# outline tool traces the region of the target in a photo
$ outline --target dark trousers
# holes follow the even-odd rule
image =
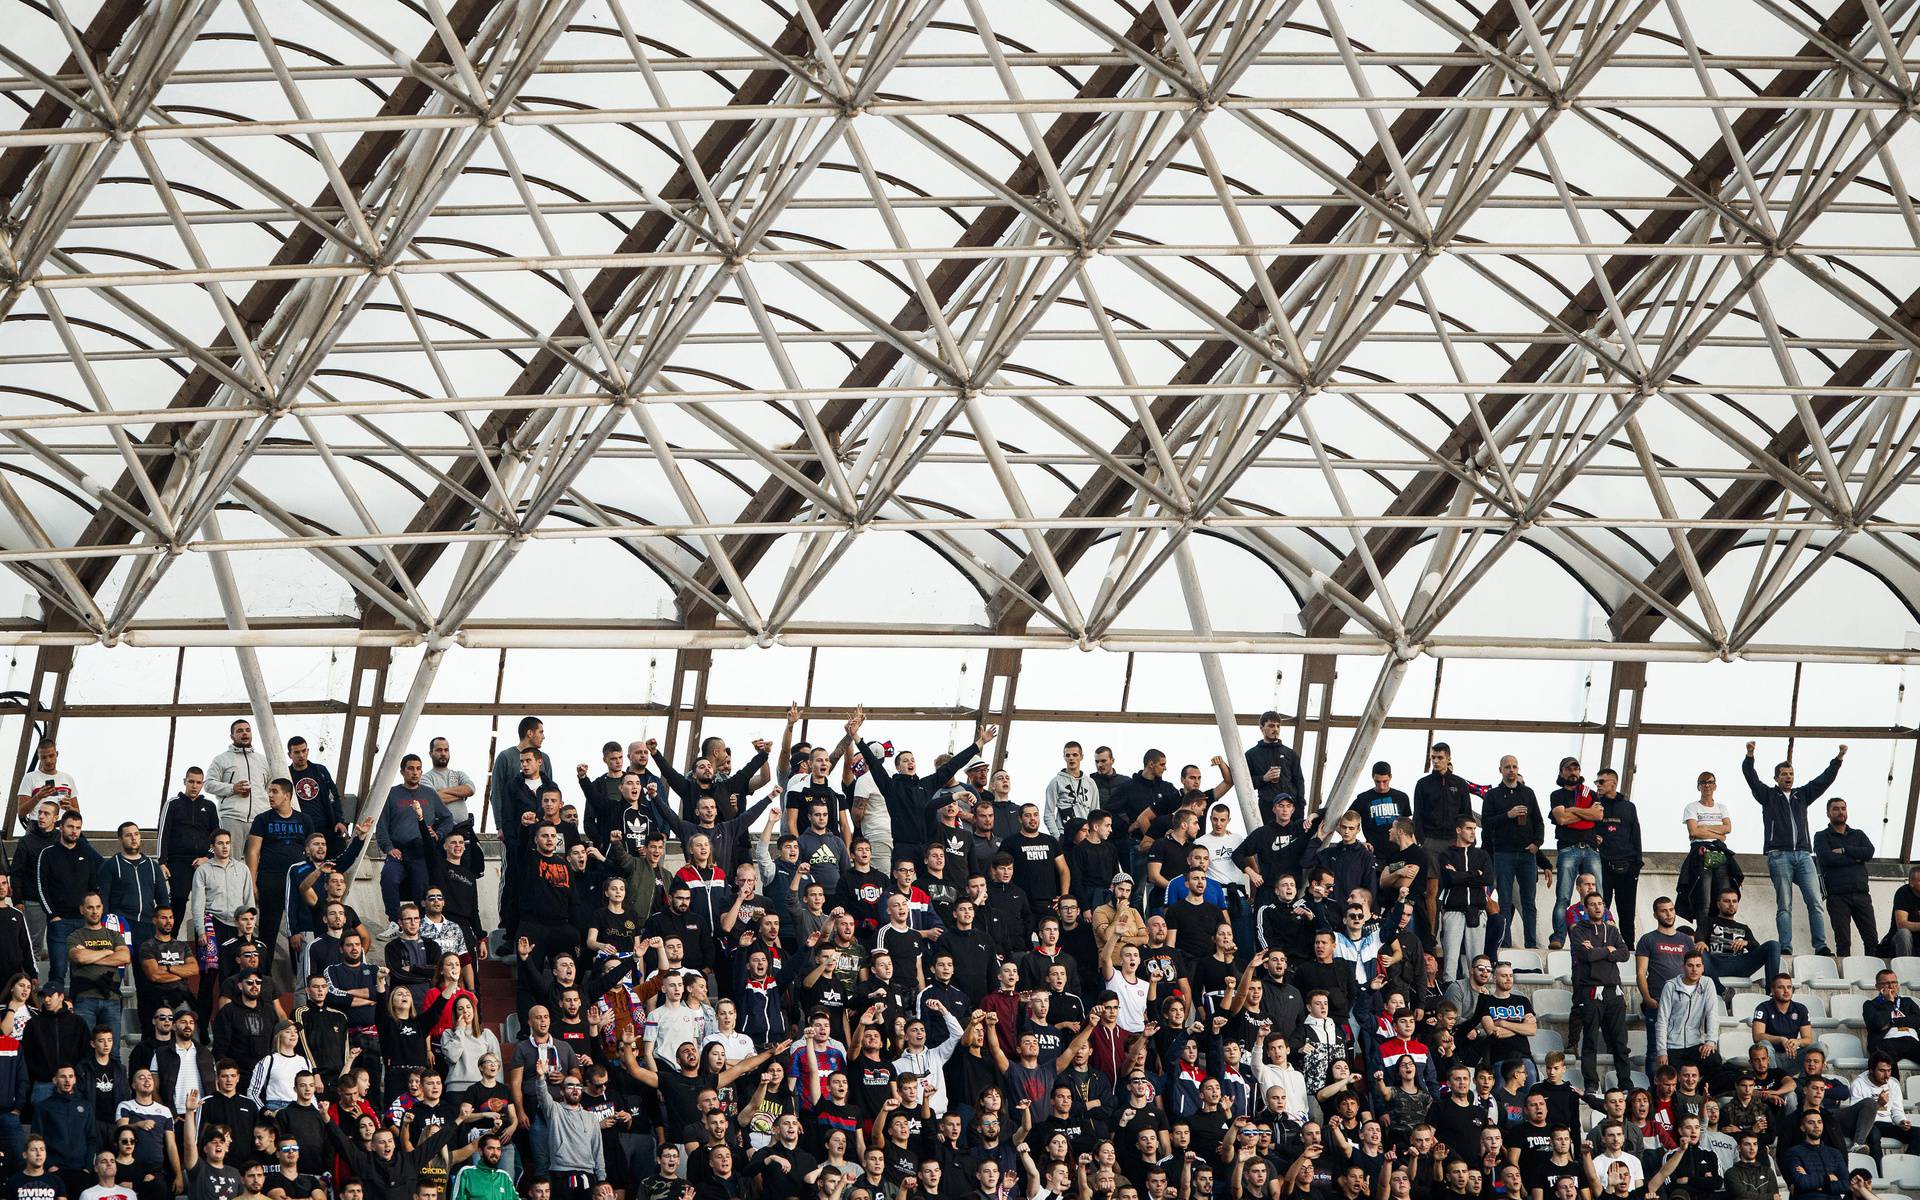
[[[1626,865],[1606,863],[1602,890],[1606,904],[1616,916],[1625,945],[1631,949],[1636,943],[1635,919],[1637,908],[1638,873],[1628,874]]]
[[[1603,1037],[1613,1058],[1616,1075],[1622,1088],[1630,1088],[1631,1061],[1627,1045],[1625,1001],[1617,989],[1612,994],[1585,998],[1582,1005],[1581,1020],[1582,1043],[1581,1050],[1582,1069],[1588,1088],[1599,1087],[1597,1060],[1599,1045]]]
[[[1872,953],[1880,945],[1870,894],[1865,892],[1850,894],[1835,894],[1829,890],[1825,899],[1826,909],[1833,926],[1834,948],[1837,954],[1843,957],[1853,953],[1852,932],[1849,921],[1859,929],[1864,952]]]

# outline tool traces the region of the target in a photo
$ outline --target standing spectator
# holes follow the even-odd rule
[[[1469,795],[1483,794],[1486,789],[1470,783],[1453,773],[1450,746],[1444,742],[1434,742],[1430,752],[1431,772],[1416,783],[1412,799],[1416,831],[1431,860],[1437,864],[1453,846],[1458,818],[1473,812]],[[1426,929],[1437,931],[1439,927],[1438,907],[1439,879],[1437,870],[1427,882],[1425,902]]]
[[[576,780],[585,802],[583,813],[583,830],[587,839],[604,854],[610,846],[612,829],[619,827],[619,815],[627,805],[621,793],[621,785],[626,773],[624,753],[619,741],[606,741],[602,747],[602,761],[607,770],[598,777],[592,777],[589,766],[584,762],[576,765]]]
[[[898,751],[891,772],[885,764],[886,748],[858,738],[865,719],[863,708],[857,708],[847,724],[847,733],[885,801],[893,838],[891,860],[918,858],[931,835],[934,796],[965,766],[979,756],[997,730],[989,725],[978,728],[976,739],[925,776],[916,775],[917,759],[912,751]]]
[[[13,979],[17,973],[31,980],[39,978],[30,932],[24,914],[12,901],[12,882],[9,876],[0,875],[0,980]]]
[[[1635,947],[1635,970],[1642,1019],[1650,1030],[1660,1018],[1660,1000],[1667,982],[1681,974],[1686,956],[1697,949],[1693,929],[1679,926],[1674,900],[1663,896],[1655,899],[1652,908],[1656,926],[1639,937]]]
[[[1649,1031],[1649,1051],[1653,1066],[1679,1068],[1690,1063],[1706,1074],[1717,1062],[1717,1030],[1721,1016],[1720,999],[1711,981],[1705,979],[1705,958],[1699,951],[1690,949],[1683,957],[1680,973],[1663,984],[1656,998],[1656,1016]]]
[[[1682,918],[1701,923],[1711,915],[1716,898],[1727,888],[1738,888],[1744,883],[1744,874],[1727,843],[1733,828],[1732,815],[1716,802],[1717,780],[1712,772],[1702,771],[1697,778],[1697,798],[1686,805],[1682,815],[1690,841],[1687,860],[1682,867],[1676,887],[1676,897]]]
[[[49,738],[40,741],[36,747],[34,768],[24,772],[16,792],[16,811],[23,820],[41,800],[52,799],[62,811],[79,811],[77,786],[72,776],[58,769],[59,751],[54,741]]]
[[[19,1054],[31,1085],[31,1099],[36,1110],[54,1089],[58,1071],[80,1061],[86,1050],[92,1031],[72,1010],[64,983],[49,982],[42,990],[41,1010],[27,1022],[24,1034],[20,1036]]]
[[[1439,858],[1436,871],[1441,903],[1442,982],[1457,978],[1463,964],[1482,954],[1485,943],[1487,918],[1500,909],[1491,892],[1492,868],[1488,854],[1475,845],[1479,823],[1470,811],[1457,819],[1453,844]]]
[[[200,970],[190,939],[178,936],[174,909],[164,901],[154,910],[152,936],[135,944],[135,977],[141,1028],[151,1028],[153,1014],[163,1009],[180,1009],[192,1004],[198,996]]]
[[[1047,832],[1055,838],[1065,838],[1068,823],[1077,820],[1085,820],[1094,809],[1094,786],[1081,767],[1083,751],[1079,741],[1067,741],[1062,750],[1063,767],[1047,784],[1043,799],[1043,823]]]
[[[1036,914],[1052,909],[1057,898],[1070,892],[1071,874],[1062,845],[1052,836],[1041,831],[1040,811],[1037,805],[1025,804],[1019,809],[1019,831],[1001,842],[1001,852],[1012,856],[1014,865],[1014,881],[1027,895]]]
[[[262,942],[264,965],[280,982],[281,990],[291,990],[293,953],[288,940],[291,931],[284,919],[287,903],[286,888],[290,870],[303,858],[309,835],[327,832],[314,827],[308,814],[295,809],[293,783],[285,778],[275,778],[267,788],[268,807],[253,817],[246,841],[246,865],[255,880],[260,918],[258,936]]]
[[[216,946],[234,936],[239,912],[256,905],[253,877],[242,863],[232,857],[232,837],[223,827],[213,835],[210,855],[196,867],[188,901],[186,931],[198,944],[210,941]]]
[[[81,925],[67,937],[67,958],[72,977],[69,993],[75,1012],[89,1030],[103,1026],[113,1030],[117,1041],[121,1021],[120,974],[130,963],[129,948],[121,934],[104,926],[105,909],[99,892],[87,890],[80,903]]]
[[[423,783],[436,791],[458,825],[469,824],[467,802],[475,793],[474,781],[463,771],[450,767],[451,752],[449,740],[444,737],[433,737],[429,743],[429,759],[432,765],[423,775]]]
[[[184,773],[181,791],[163,803],[158,821],[157,855],[167,872],[170,900],[177,914],[184,911],[196,868],[210,855],[212,836],[221,828],[217,806],[204,793],[205,773],[194,765]]]
[[[553,779],[552,761],[541,747],[544,741],[544,725],[540,718],[529,716],[521,719],[517,727],[518,743],[497,753],[491,771],[488,801],[493,810],[494,828],[504,836],[516,828],[524,797],[532,802],[525,805],[537,812],[539,795],[545,784]],[[530,787],[521,781],[526,775],[522,756],[529,751],[534,755],[536,766]],[[503,870],[503,877],[512,873]]]
[[[1642,834],[1635,804],[1619,792],[1619,775],[1612,767],[1604,767],[1596,774],[1595,792],[1606,812],[1606,818],[1594,833],[1603,868],[1602,889],[1605,905],[1617,915],[1621,933],[1629,945],[1634,943],[1638,879],[1643,865]]]
[[[91,893],[101,860],[99,855],[81,835],[82,819],[78,812],[69,811],[62,814],[58,826],[58,839],[39,854],[36,864],[40,895],[49,916],[47,938],[49,982],[64,982],[68,973],[68,940],[82,923],[81,903]]]
[[[1248,770],[1264,810],[1270,806],[1274,797],[1281,794],[1293,796],[1297,803],[1305,794],[1305,784],[1298,752],[1280,740],[1283,722],[1281,713],[1268,709],[1260,718],[1261,739],[1246,750],[1245,755]]]
[[[753,743],[756,753],[741,770],[730,775],[721,775],[713,759],[704,755],[695,759],[689,776],[680,774],[661,755],[658,760],[661,777],[669,789],[681,798],[680,815],[684,820],[695,820],[696,802],[703,797],[714,800],[716,817],[728,818],[738,815],[742,809],[741,800],[751,780],[767,762],[772,743],[757,738]],[[649,751],[655,750],[650,742]]]
[[[47,956],[48,911],[41,894],[38,871],[38,860],[41,854],[58,839],[58,821],[61,811],[56,801],[46,798],[36,804],[33,818],[13,849],[11,875],[13,891],[21,907],[36,958],[44,964]]]
[[[1550,949],[1557,950],[1564,948],[1567,922],[1565,915],[1573,895],[1574,885],[1581,873],[1591,874],[1599,884],[1604,885],[1603,863],[1594,844],[1595,831],[1605,816],[1604,806],[1586,785],[1577,759],[1568,756],[1561,761],[1556,789],[1551,798],[1549,814],[1556,827],[1556,893]]]
[[[1390,764],[1383,760],[1373,763],[1371,770],[1372,786],[1354,799],[1350,807],[1361,815],[1363,836],[1379,860],[1392,849],[1389,836],[1395,821],[1413,816],[1412,803],[1407,794],[1391,786],[1392,772]]]
[[[99,865],[96,885],[109,912],[122,920],[133,945],[138,946],[153,935],[153,913],[158,904],[168,903],[169,895],[159,864],[142,851],[142,831],[137,822],[127,821],[118,827],[119,851]]]
[[[206,788],[218,801],[222,826],[232,834],[236,844],[244,844],[253,820],[266,804],[267,785],[273,777],[273,770],[266,754],[254,747],[250,720],[241,717],[230,724],[230,747],[214,758],[207,771]]]
[[[1597,1085],[1600,1078],[1597,1067],[1598,1044],[1604,1035],[1615,1069],[1621,1088],[1629,1088],[1631,1060],[1627,1048],[1625,1004],[1618,966],[1631,958],[1622,931],[1607,918],[1607,903],[1597,892],[1586,896],[1587,920],[1568,932],[1572,943],[1574,1003],[1582,1030],[1582,1067],[1584,1078]]]
[[[328,768],[310,760],[310,750],[305,738],[297,735],[287,741],[288,771],[294,799],[300,811],[306,815],[314,831],[322,833],[327,837],[329,857],[337,855],[344,844],[348,833],[347,822],[342,809],[338,788]]]
[[[1833,923],[1834,946],[1842,957],[1852,954],[1852,924],[1860,931],[1863,949],[1871,953],[1879,944],[1866,867],[1875,855],[1874,845],[1864,831],[1847,826],[1848,811],[1846,799],[1835,797],[1827,801],[1828,826],[1815,834],[1812,845],[1826,898],[1826,910]]]
[[[1544,823],[1535,793],[1523,781],[1515,755],[1508,754],[1498,760],[1501,782],[1489,788],[1483,800],[1482,817],[1486,846],[1493,868],[1496,894],[1506,918],[1503,945],[1510,947],[1516,944],[1515,928],[1520,925],[1526,949],[1537,949],[1537,886],[1534,875],[1545,833]]]
[[[69,1196],[78,1196],[92,1178],[89,1168],[100,1141],[99,1124],[95,1119],[92,1099],[79,1095],[77,1088],[76,1056],[55,1069],[45,1093],[36,1096],[34,1104],[34,1122],[36,1130],[45,1140],[49,1165],[59,1171]]]
[[[1912,956],[1920,939],[1920,863],[1908,866],[1906,883],[1896,890],[1890,908],[1889,933],[1885,943],[1888,956]],[[20,854],[25,852],[25,839],[22,838]]]
[[[379,882],[389,923],[381,937],[391,939],[398,934],[402,898],[422,895],[428,883],[426,838],[433,837],[444,840],[453,831],[454,819],[435,791],[422,784],[422,761],[417,754],[406,754],[401,763],[401,781],[391,788],[376,824],[376,844],[386,853]]]
[[[1808,783],[1796,788],[1794,766],[1786,760],[1776,764],[1772,786],[1763,785],[1754,768],[1755,742],[1748,741],[1741,769],[1755,800],[1761,805],[1764,835],[1763,846],[1775,894],[1777,935],[1783,957],[1792,955],[1793,932],[1792,890],[1797,887],[1803,896],[1816,954],[1830,955],[1824,915],[1820,904],[1807,810],[1835,781],[1848,747],[1841,743],[1825,771]]]

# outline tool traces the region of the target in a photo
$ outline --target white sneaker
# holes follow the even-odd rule
[[[391,940],[399,936],[400,928],[396,922],[390,921],[379,936],[383,940]]]

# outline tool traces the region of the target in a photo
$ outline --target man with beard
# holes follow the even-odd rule
[[[138,946],[136,984],[141,1027],[150,1027],[154,1013],[163,1007],[178,1008],[190,1005],[198,994],[200,969],[190,941],[176,937],[175,913],[171,905],[161,904],[154,911],[152,936]]]
[[[1250,887],[1256,897],[1270,897],[1280,877],[1299,877],[1305,857],[1311,846],[1304,823],[1299,816],[1296,797],[1280,792],[1266,806],[1271,820],[1248,835],[1233,853],[1233,861],[1247,874]]]
[[[722,778],[712,757],[703,755],[694,761],[691,775],[682,775],[659,754],[656,741],[649,739],[647,749],[657,763],[662,778],[670,790],[681,798],[681,817],[698,822],[697,801],[703,797],[714,800],[713,814],[708,819],[707,824],[722,815],[733,817],[740,812],[739,800],[751,787],[751,781],[766,763],[772,744],[764,739],[755,739],[753,743],[756,753],[740,771]]]

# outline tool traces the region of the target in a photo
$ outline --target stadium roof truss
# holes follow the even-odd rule
[[[28,645],[594,646],[929,645],[1382,654],[1381,688],[1415,654],[1909,661],[1920,624],[1919,208],[1913,196],[1919,0],[1241,0],[443,0],[346,4],[336,0],[15,0],[0,58],[0,557],[25,603],[0,639]],[[1512,602],[1536,559],[1605,615],[1591,628],[1463,617]],[[1897,620],[1780,624],[1819,579],[1890,597]],[[834,577],[957,582],[955,604],[848,609]],[[610,619],[567,619],[583,584],[631,599]],[[1221,586],[1260,596],[1260,621],[1208,619]],[[1149,594],[1179,585],[1178,622],[1142,618]]]

